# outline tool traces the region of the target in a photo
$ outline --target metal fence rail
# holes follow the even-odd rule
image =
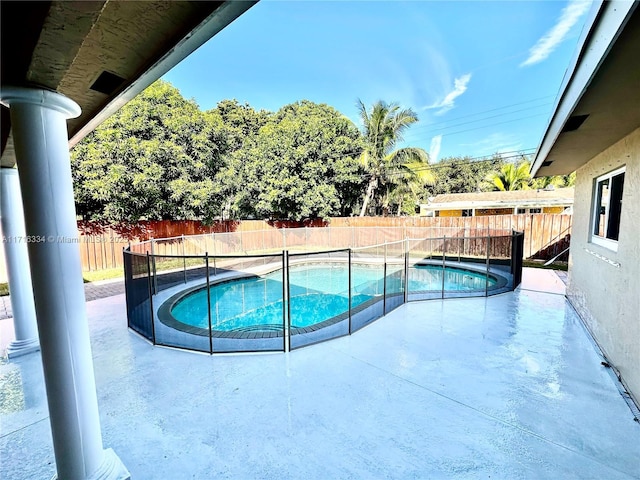
[[[318,248],[312,236],[286,237],[293,245],[276,253],[250,253],[242,255],[205,251],[203,255],[188,254],[188,243],[215,249],[215,241],[208,236],[180,237],[183,254],[170,254],[158,246],[177,239],[164,239],[142,244],[145,253],[136,252],[141,245],[125,248],[123,254],[128,326],[154,344],[209,353],[271,351],[288,351],[353,333],[409,301],[494,295],[515,289],[521,281],[523,243],[523,232],[478,236],[443,235],[437,237],[392,239],[395,233],[382,230],[378,236],[383,242],[352,248]],[[249,247],[255,238],[241,238],[238,244]]]

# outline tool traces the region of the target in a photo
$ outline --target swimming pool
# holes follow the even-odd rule
[[[284,319],[282,270],[276,270],[265,275],[231,280],[218,283],[210,286],[211,329],[218,332],[282,331]],[[349,285],[348,266],[344,263],[311,264],[293,265],[289,268],[290,318],[292,329],[302,329],[345,317],[349,309]],[[385,291],[384,266],[352,264],[352,288],[351,305],[352,309],[382,300],[382,296],[404,295],[405,283],[403,265],[387,265]],[[169,301],[168,310],[173,324],[209,330],[209,323],[207,293],[206,286]],[[482,290],[492,287],[498,281],[493,276],[458,268],[447,267],[444,271],[444,287],[445,291],[468,292]],[[434,265],[415,265],[409,269],[409,292],[441,291],[443,285],[443,267]]]

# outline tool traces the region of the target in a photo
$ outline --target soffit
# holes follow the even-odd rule
[[[92,128],[166,71],[252,6],[255,2],[158,1],[68,1],[46,2],[5,2],[0,3],[2,22],[2,85],[37,85],[62,93],[77,102],[83,110],[81,116],[68,122],[69,136],[74,144]],[[15,163],[7,111],[3,105],[2,120],[2,166],[11,166]],[[90,88],[104,71],[124,79],[110,93],[101,93]]]
[[[560,133],[545,158],[536,158],[536,166],[544,161],[553,162],[547,166],[540,166],[535,172],[535,176],[545,176],[567,174],[577,169],[640,126],[640,62],[638,61],[640,49],[640,9],[636,9],[589,83],[584,90],[570,116],[589,115],[577,130]]]

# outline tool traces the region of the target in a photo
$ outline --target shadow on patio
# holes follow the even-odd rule
[[[208,356],[154,347],[127,330],[123,294],[87,303],[88,308],[104,445],[113,448],[136,479],[231,478],[317,479],[336,478],[640,478],[640,429],[579,320],[563,295],[563,284],[553,272],[525,269],[522,286],[515,292],[487,298],[437,300],[408,303],[354,335],[284,354]],[[48,479],[55,471],[39,353],[0,365],[1,479]],[[12,336],[11,320],[0,321],[4,345]]]

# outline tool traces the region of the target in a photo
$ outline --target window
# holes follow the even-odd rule
[[[617,251],[617,244],[619,233],[619,228],[625,171],[624,167],[599,177],[596,179],[594,187],[594,198],[592,242]]]
[[[517,208],[517,214],[528,214],[526,213],[533,214],[542,213],[542,209],[540,208],[528,208],[521,207]]]

